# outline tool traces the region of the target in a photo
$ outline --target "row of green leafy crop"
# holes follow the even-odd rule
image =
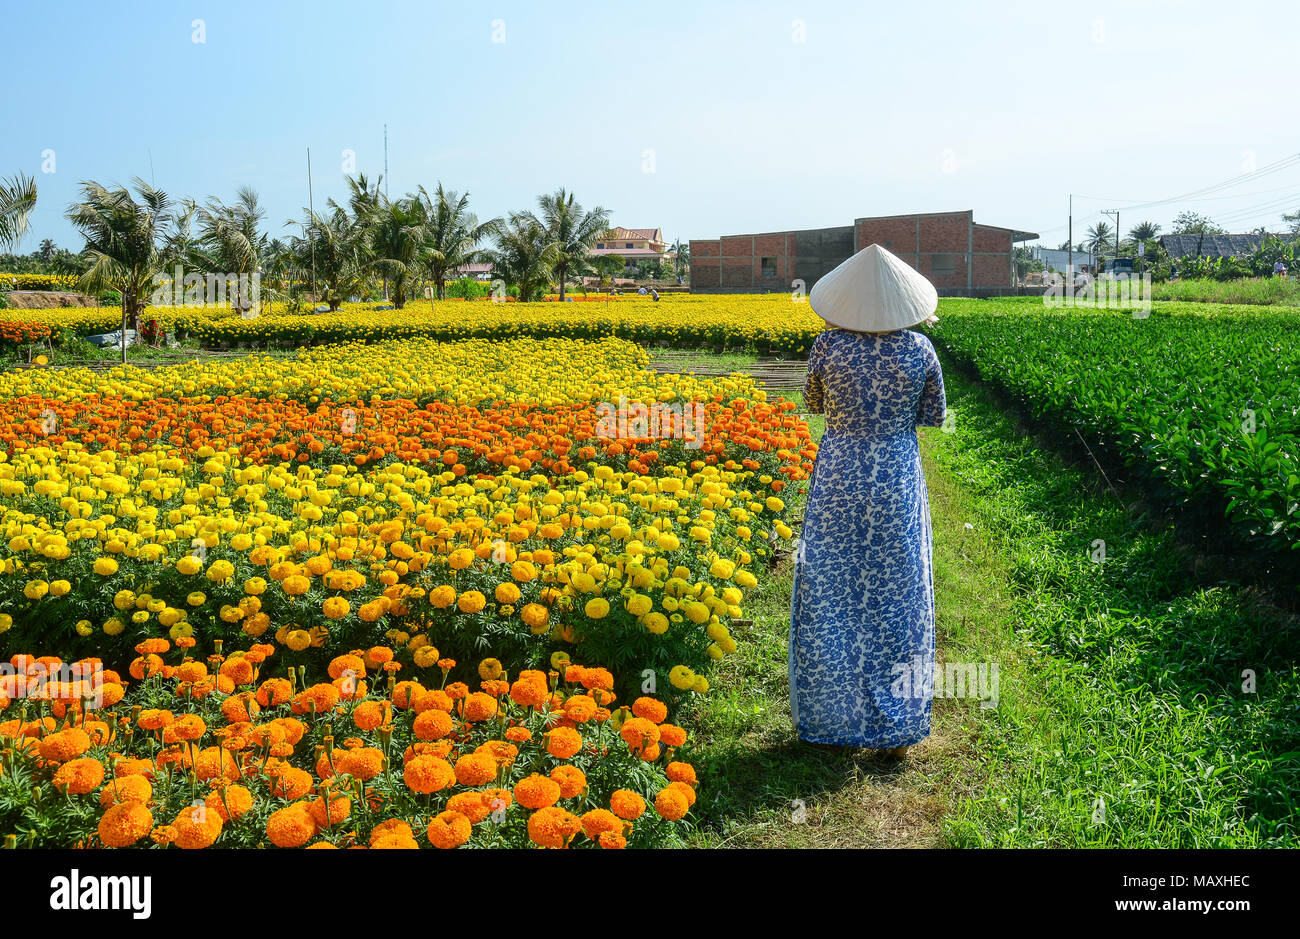
[[[1160,495],[1182,502],[1219,501],[1226,503],[1226,517],[1239,533],[1274,548],[1300,548],[1300,313],[1215,307],[1203,314],[1175,305],[1161,305],[1144,318],[1127,312],[1077,309],[1051,310],[1035,304],[972,301],[946,304],[941,323],[932,333],[935,343],[1013,397],[1035,415],[1118,442],[1129,465],[1147,476]]]

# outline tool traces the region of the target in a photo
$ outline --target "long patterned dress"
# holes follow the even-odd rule
[[[916,427],[942,425],[946,407],[942,373],[934,348],[925,336],[909,329],[874,335],[831,328],[818,336],[812,347],[804,396],[809,410],[826,416],[795,559],[795,582],[792,600],[789,665],[792,713],[799,737],[808,742],[884,749],[911,745],[928,736],[934,659],[934,614],[931,524]]]

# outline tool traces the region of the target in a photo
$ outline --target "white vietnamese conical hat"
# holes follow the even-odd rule
[[[880,332],[902,329],[921,323],[935,312],[938,300],[937,291],[928,279],[888,250],[875,243],[855,254],[818,280],[812,288],[809,298],[813,310],[831,325],[855,331]]]

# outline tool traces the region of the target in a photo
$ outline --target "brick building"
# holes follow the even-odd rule
[[[1034,233],[976,223],[970,210],[962,212],[935,213],[859,218],[850,226],[819,229],[724,236],[714,240],[691,240],[691,292],[758,292],[790,289],[794,280],[802,280],[806,288],[862,248],[877,242],[930,278],[941,295],[985,295],[1014,288],[1012,253],[1015,243],[1038,238]]]

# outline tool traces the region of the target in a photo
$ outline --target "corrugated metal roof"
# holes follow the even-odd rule
[[[1218,235],[1191,233],[1159,236],[1158,241],[1172,257],[1188,257],[1195,256],[1212,257],[1243,256],[1251,254],[1258,248],[1266,236],[1257,233],[1245,234],[1224,234]]]

